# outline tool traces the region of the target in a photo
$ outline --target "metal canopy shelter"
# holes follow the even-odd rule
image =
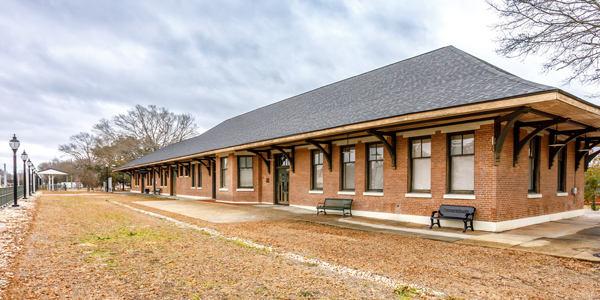
[[[61,176],[67,175],[69,174],[58,170],[52,169],[48,169],[43,171],[38,172],[39,175],[48,175],[50,179],[49,180],[49,190],[54,190],[54,176],[59,175],[63,175]]]

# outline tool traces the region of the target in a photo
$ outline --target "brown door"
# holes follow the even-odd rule
[[[275,197],[275,203],[283,205],[289,205],[289,162],[283,155],[277,155],[276,158],[277,167],[276,168],[276,172]]]

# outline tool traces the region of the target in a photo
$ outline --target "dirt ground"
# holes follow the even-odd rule
[[[22,249],[9,267],[15,273],[4,295],[4,299],[193,299],[216,298],[299,298],[320,299],[343,298],[385,298],[512,299],[597,299],[600,294],[600,264],[515,251],[456,244],[397,235],[364,232],[299,221],[277,220],[221,224],[212,223],[138,205],[133,201],[156,200],[143,197],[100,194],[96,196],[81,195],[63,196],[46,195],[39,199],[28,237],[22,243]],[[327,271],[312,263],[302,263],[274,254],[282,251],[317,259],[328,263],[381,275],[400,282],[406,282],[446,294],[419,294],[406,286],[391,286],[353,276]],[[225,235],[244,238],[273,248],[277,251],[270,251],[205,234],[200,231],[175,226],[169,222],[116,205],[111,200],[206,228],[214,229]]]

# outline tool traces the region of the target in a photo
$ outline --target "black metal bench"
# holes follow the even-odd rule
[[[440,229],[440,220],[462,220],[464,223],[464,228],[463,232],[465,232],[467,228],[471,228],[472,231],[474,231],[473,224],[473,217],[476,210],[475,207],[465,206],[441,205],[438,211],[433,211],[431,215],[431,221],[430,230],[436,223]],[[435,216],[437,212],[437,217]]]
[[[319,203],[317,207],[317,216],[322,211],[325,215],[327,210],[337,210],[342,211],[342,218],[346,215],[352,216],[351,205],[354,199],[344,199],[326,198],[323,203]],[[345,211],[348,210],[348,212]]]
[[[161,193],[161,188],[156,188],[155,190],[154,188],[153,194],[156,195],[160,195]]]

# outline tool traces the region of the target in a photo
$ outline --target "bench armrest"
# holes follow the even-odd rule
[[[323,203],[318,203],[318,206],[323,206],[325,204]]]
[[[431,217],[434,217],[437,212],[439,217],[439,211],[433,211],[431,215]]]
[[[466,219],[472,220],[474,216],[474,213],[467,213],[465,216]]]

